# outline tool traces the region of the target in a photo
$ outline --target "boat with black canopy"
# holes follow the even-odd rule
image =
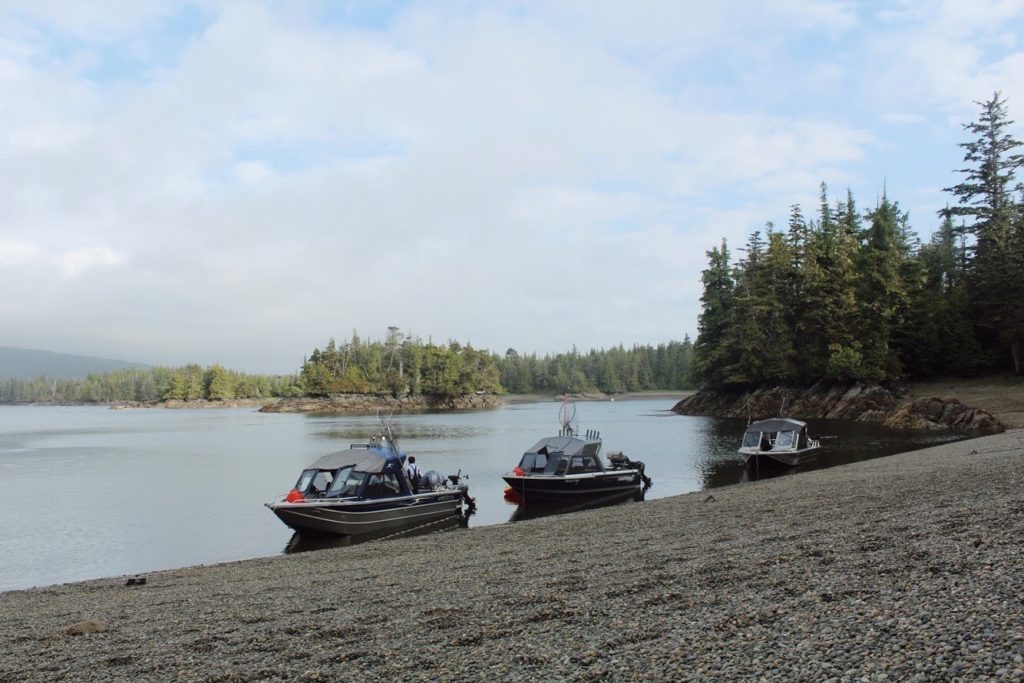
[[[778,417],[752,422],[746,427],[739,453],[743,456],[747,464],[756,466],[778,464],[789,466],[797,466],[817,457],[821,447],[820,440],[814,438],[809,434],[808,426],[805,422],[791,418]]]
[[[580,434],[574,421],[576,413],[575,404],[565,398],[560,414],[561,428],[558,435],[541,439],[525,452],[512,472],[504,474],[503,478],[507,485],[506,498],[523,502],[538,501],[568,501],[605,497],[613,494],[635,492],[650,486],[652,480],[644,473],[644,463],[631,460],[620,452],[609,454],[607,464],[601,458],[602,440],[599,431],[589,430]]]
[[[465,517],[476,509],[461,472],[445,478],[435,471],[429,471],[411,481],[405,469],[406,454],[401,452],[388,427],[383,433],[364,444],[353,444],[347,449],[323,456],[306,467],[292,490],[265,505],[288,526],[301,534],[330,534],[360,536],[385,535],[391,532],[434,523],[444,519]]]

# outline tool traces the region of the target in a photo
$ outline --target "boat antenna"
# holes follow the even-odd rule
[[[576,418],[576,407],[575,402],[569,400],[567,392],[563,394],[563,401],[559,416],[560,420],[562,436],[573,436],[575,431],[572,425],[572,421]]]
[[[787,398],[787,397],[783,396],[782,403],[780,409],[780,414],[779,412],[780,417],[785,417],[785,406]]]
[[[399,451],[397,439],[394,434],[392,423],[392,418],[394,411],[394,407],[392,407],[391,412],[385,415],[378,408],[377,415],[378,421],[380,425],[381,436],[395,452],[397,454]]]

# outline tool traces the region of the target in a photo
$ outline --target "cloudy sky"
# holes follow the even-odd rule
[[[861,208],[870,208],[884,190],[910,212],[913,229],[926,240],[962,164],[963,124],[996,89],[1008,98],[1011,117],[1024,122],[1024,0],[888,2],[781,1],[503,2],[216,2],[0,0],[0,344],[168,365],[217,363],[252,372],[292,372],[313,348],[352,334],[381,339],[390,324],[436,342],[454,339],[496,351],[551,352],[695,337],[704,253],[725,238],[736,248],[769,220],[782,227],[794,202],[813,213],[822,180],[836,198],[851,190]]]

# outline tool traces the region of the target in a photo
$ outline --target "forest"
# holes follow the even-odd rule
[[[155,367],[142,369],[134,368],[91,374],[84,379],[57,379],[42,377],[30,380],[20,379],[0,379],[0,403],[103,403],[125,401],[149,403],[170,399],[185,400],[213,400],[258,399],[273,397],[301,395],[297,376],[250,375],[226,369],[219,365],[213,365],[206,368],[193,364],[178,368]]]
[[[178,368],[127,369],[89,375],[85,380],[48,378],[0,380],[0,403],[106,403],[124,401],[150,403],[168,400],[201,400],[222,401],[352,393],[400,396],[421,395],[444,397],[478,393],[556,393],[617,392],[688,388],[693,352],[691,340],[651,346],[618,347],[582,354],[576,351],[539,357],[535,354],[521,356],[511,348],[503,356],[452,341],[440,346],[390,327],[385,341],[366,341],[354,333],[349,341],[339,345],[332,339],[324,349],[315,348],[296,375],[276,376],[244,374],[215,365],[204,368],[194,364]]]
[[[841,201],[830,202],[824,183],[815,215],[807,218],[799,205],[794,205],[784,231],[767,224],[764,233],[753,231],[742,250],[742,257],[734,264],[726,241],[707,252],[709,266],[702,273],[703,293],[694,350],[694,379],[701,387],[718,388],[827,380],[881,382],[1010,370],[1020,375],[1024,354],[1024,198],[1016,176],[1024,157],[1015,151],[1022,144],[1010,134],[1006,103],[998,92],[980,106],[978,121],[963,125],[970,139],[960,145],[965,151],[961,182],[946,189],[952,202],[939,212],[940,224],[927,243],[920,243],[898,203],[885,196],[871,209],[860,213],[850,192]]]
[[[637,345],[627,350],[621,346],[608,350],[594,350],[584,355],[575,350],[553,356],[521,355],[510,347],[503,356],[452,341],[438,345],[391,327],[385,341],[365,341],[354,332],[351,340],[340,345],[332,339],[324,349],[316,348],[302,366],[300,374],[302,390],[313,396],[335,393],[367,393],[371,394],[453,396],[479,392],[494,393],[595,392],[612,393],[653,389],[679,389],[689,386],[693,344],[687,339],[654,347]]]

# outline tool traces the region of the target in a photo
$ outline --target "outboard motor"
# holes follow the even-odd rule
[[[462,481],[461,469],[455,474],[447,476],[450,483],[450,487],[460,492],[463,501],[466,506],[466,514],[470,515],[475,513],[476,509],[475,499],[468,494],[468,484]]]
[[[645,466],[643,462],[629,459],[625,454],[621,452],[609,452],[608,459],[612,469],[634,468],[638,471],[639,475],[645,486],[645,490],[652,485],[652,479],[645,474]]]
[[[438,472],[434,470],[431,470],[421,474],[419,481],[419,489],[422,491],[432,491],[444,486],[444,477]]]
[[[645,466],[643,462],[639,461],[631,461],[633,466],[639,471],[640,477],[644,484],[644,488],[645,490],[651,487],[652,483],[652,479],[645,474]]]

